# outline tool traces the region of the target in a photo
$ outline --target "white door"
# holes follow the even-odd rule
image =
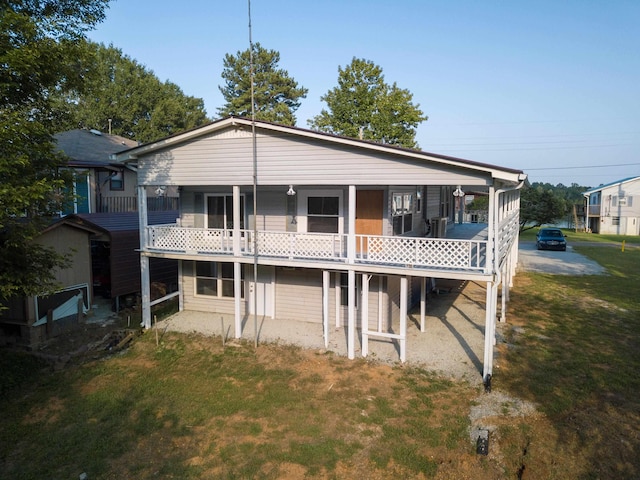
[[[261,316],[274,317],[274,294],[275,272],[275,267],[271,266],[258,266],[258,280],[255,284],[251,280],[249,286],[249,310],[250,314],[256,314]],[[253,266],[247,266],[251,271],[253,274]],[[250,279],[254,276],[250,274]]]

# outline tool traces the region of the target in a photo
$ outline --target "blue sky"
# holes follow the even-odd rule
[[[640,174],[640,0],[540,0],[534,1],[462,0],[251,0],[252,41],[280,53],[280,64],[299,84],[310,90],[296,114],[300,128],[327,106],[319,98],[337,85],[338,67],[348,65],[354,57],[370,60],[382,68],[387,82],[409,90],[429,120],[418,127],[417,140],[422,150],[524,170],[532,181],[593,186]],[[106,20],[88,35],[92,40],[115,46],[165,80],[178,84],[186,95],[203,98],[209,117],[215,118],[223,100],[219,90],[224,55],[249,48],[248,1],[176,0],[112,0]]]

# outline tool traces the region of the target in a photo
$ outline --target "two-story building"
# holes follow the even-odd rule
[[[346,325],[348,357],[354,358],[357,332],[366,356],[369,337],[398,342],[402,362],[406,357],[407,310],[419,302],[423,306],[430,278],[473,280],[487,284],[484,376],[491,374],[499,285],[503,288],[501,315],[517,261],[519,190],[527,177],[522,171],[382,144],[242,118],[226,118],[195,129],[115,154],[111,160],[137,166],[141,237],[143,322],[150,328],[149,259],[160,257],[178,261],[180,309],[221,313],[234,317],[234,336],[241,338],[246,320],[252,316],[276,323],[280,319],[294,319],[321,330],[327,340],[330,324]],[[479,239],[447,239],[447,229],[454,227],[455,193],[466,189],[487,192],[490,201],[486,235]],[[149,226],[145,209],[146,193],[155,186],[173,186],[180,191],[180,215],[173,224]]]
[[[583,193],[585,200],[585,224],[591,233],[630,235],[640,235],[640,189],[640,176],[627,178],[591,189]]]

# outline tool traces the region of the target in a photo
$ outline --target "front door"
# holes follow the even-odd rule
[[[383,231],[383,213],[384,191],[380,190],[356,190],[356,217],[355,224],[356,234],[365,235],[382,235]],[[362,242],[356,241],[356,248],[357,252],[366,251],[368,247],[368,243],[365,238]]]

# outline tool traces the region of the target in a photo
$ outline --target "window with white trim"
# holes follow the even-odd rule
[[[226,297],[234,298],[234,264],[231,263],[195,261],[196,279],[195,285],[196,291],[196,295],[201,295],[221,298]],[[241,265],[241,298],[244,298],[244,269]]]
[[[413,229],[413,193],[399,192],[392,195],[392,213],[393,235],[400,235],[409,232]]]
[[[309,196],[307,199],[307,232],[335,233],[339,233],[339,208],[340,200],[338,196]]]
[[[207,228],[233,230],[233,195],[208,195],[206,204],[207,208]],[[242,194],[240,197],[240,229],[244,229],[245,205],[245,198]]]

